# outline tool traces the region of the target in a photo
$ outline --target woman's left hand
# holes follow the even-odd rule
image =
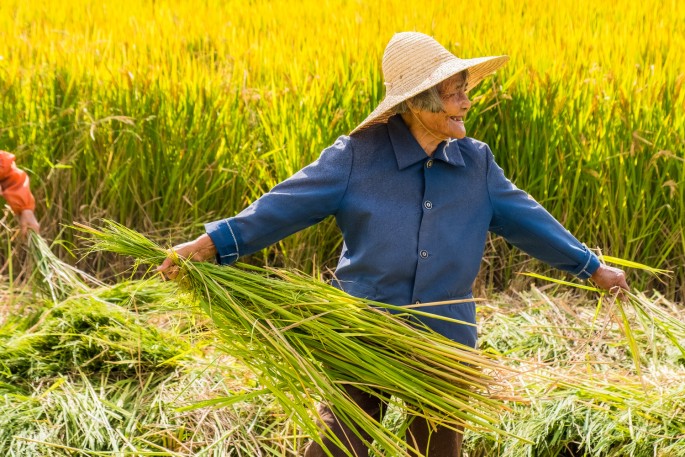
[[[621,297],[625,296],[622,291],[626,290],[626,291],[630,290],[626,280],[625,272],[621,269],[602,264],[601,264],[590,279],[594,282],[597,287],[608,291]]]

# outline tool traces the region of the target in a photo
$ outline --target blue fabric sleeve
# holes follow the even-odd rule
[[[488,147],[488,170],[487,175],[488,189],[493,210],[493,215],[490,226],[491,231],[504,237],[507,241],[536,258],[554,267],[571,273],[582,279],[587,279],[598,269],[600,261],[587,247],[581,243],[535,200],[525,192],[519,189],[505,177],[503,171],[497,164],[492,153]]]
[[[216,246],[218,262],[222,264],[232,263],[240,257],[260,250],[302,229],[319,222],[328,216],[335,214],[346,191],[352,166],[353,152],[350,137],[342,136],[333,145],[325,149],[317,160],[276,186],[236,216],[206,224],[204,228]]]

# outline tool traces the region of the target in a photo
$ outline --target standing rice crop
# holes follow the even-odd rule
[[[420,8],[409,8],[403,0],[350,1],[222,0],[115,1],[3,0],[0,5],[0,148],[14,152],[31,177],[45,233],[54,237],[61,225],[107,217],[149,234],[164,229],[184,240],[206,221],[236,213],[264,192],[312,160],[340,134],[346,134],[369,113],[383,95],[381,61],[384,45],[397,30],[416,30],[430,34],[458,56],[509,54],[512,61],[492,78],[469,93],[474,103],[466,122],[469,135],[489,143],[500,164],[518,186],[527,190],[582,241],[611,254],[674,270],[674,280],[667,284],[651,283],[672,298],[685,298],[685,59],[685,2],[676,0],[552,1],[486,0],[469,4],[467,12],[446,2],[427,2]],[[340,242],[334,223],[329,220],[263,251],[255,263],[292,267],[314,273],[335,263]],[[494,289],[509,284],[514,272],[533,268],[499,238],[488,244],[482,278]],[[93,255],[89,264],[98,272],[111,265]],[[9,243],[2,243],[0,255],[9,258]]]

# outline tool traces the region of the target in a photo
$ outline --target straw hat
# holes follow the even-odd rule
[[[451,53],[430,36],[416,32],[402,32],[394,35],[385,49],[382,66],[386,89],[385,97],[373,112],[350,133],[354,133],[372,125],[386,122],[390,116],[394,107],[400,103],[420,93],[462,71],[468,69],[468,89],[473,88],[484,78],[508,61],[508,56],[495,56],[467,59],[460,59]]]

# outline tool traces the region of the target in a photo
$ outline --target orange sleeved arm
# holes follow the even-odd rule
[[[27,209],[31,210],[35,210],[35,201],[29,186],[29,179],[27,174],[15,165],[15,156],[5,151],[0,151],[0,188],[1,194],[15,213],[18,214]]]

